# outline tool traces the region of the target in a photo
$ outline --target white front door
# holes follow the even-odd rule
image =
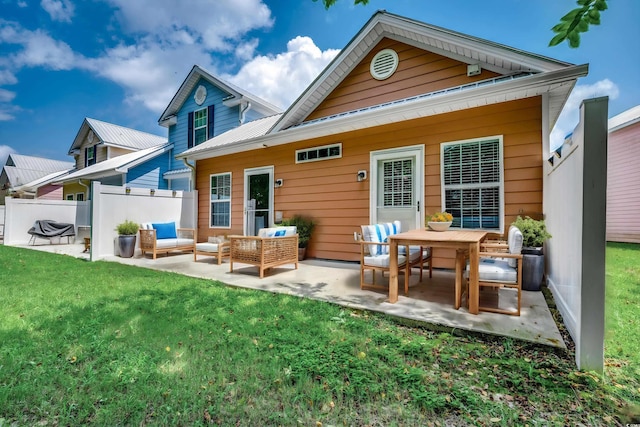
[[[401,220],[401,227],[403,231],[424,227],[423,205],[424,201],[424,146],[420,145],[395,149],[377,151],[371,153],[371,197],[370,201],[371,223],[390,222],[397,220]]]
[[[244,211],[245,215],[244,226],[244,235],[253,236],[258,234],[259,229],[269,227],[273,224],[273,205],[274,169],[272,165],[268,167],[254,168],[245,170],[244,175],[245,190],[244,191]]]

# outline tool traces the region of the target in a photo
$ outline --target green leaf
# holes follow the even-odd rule
[[[594,0],[578,0],[577,3],[578,4],[583,6],[591,4]]]
[[[549,46],[555,46],[559,44],[566,39],[566,35],[564,32],[563,34],[559,34],[557,35],[550,41]]]
[[[575,31],[568,34],[568,36],[569,44],[571,48],[575,48],[579,47],[580,43],[580,36],[579,32]]]
[[[573,21],[576,16],[580,13],[582,12],[582,8],[578,8],[571,11],[565,15],[561,18],[561,21]]]
[[[589,25],[586,19],[583,19],[579,21],[576,27],[576,31],[580,32],[584,32],[588,31],[589,27]]]
[[[606,1],[607,0],[596,0],[595,4],[595,8],[601,11],[607,10],[608,8]]]

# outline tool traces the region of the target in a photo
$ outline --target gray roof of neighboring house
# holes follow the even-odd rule
[[[608,127],[609,133],[626,127],[636,123],[640,122],[640,105],[637,105],[615,116],[608,120]]]
[[[231,98],[225,100],[225,103],[238,104],[242,102],[250,102],[253,109],[264,115],[270,115],[280,113],[281,109],[265,100],[214,75],[198,65],[194,65],[176,93],[158,120],[161,125],[172,116],[176,115],[201,77],[215,86],[229,94]]]
[[[79,149],[91,131],[94,134],[97,142],[106,145],[135,151],[166,144],[168,138],[161,136],[141,131],[90,118],[85,118],[69,150],[69,155],[73,154],[74,150]]]
[[[156,146],[115,157],[78,170],[53,183],[61,183],[68,182],[80,179],[98,179],[104,177],[127,173],[129,169],[147,161],[172,149],[173,144],[164,144],[166,145]]]
[[[13,153],[8,156],[4,169],[8,181],[12,187],[23,186],[41,178],[56,172],[68,171],[74,167],[74,163],[37,157],[22,155]]]

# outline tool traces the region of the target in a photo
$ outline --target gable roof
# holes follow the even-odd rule
[[[225,105],[232,106],[247,102],[251,102],[251,108],[259,112],[264,115],[272,115],[282,112],[280,108],[257,96],[226,81],[219,78],[197,65],[194,65],[176,93],[160,117],[158,121],[161,126],[168,126],[168,120],[172,117],[176,115],[200,79],[203,78],[230,95],[225,101]]]
[[[282,118],[274,127],[274,131],[282,130],[300,123],[323,101],[335,86],[342,81],[383,38],[388,38],[456,60],[469,64],[479,64],[482,68],[504,75],[518,74],[524,72],[536,74],[562,71],[576,66],[571,64],[446,29],[383,11],[378,11],[372,17],[347,45],[287,110]],[[556,90],[552,95],[549,113],[552,128],[573,86]],[[582,66],[576,71],[579,76],[586,75],[586,66]]]
[[[608,120],[608,131],[611,132],[627,127],[636,123],[640,122],[640,105],[637,105],[615,116]]]
[[[52,183],[57,184],[73,181],[80,179],[87,179],[89,180],[127,173],[129,169],[167,152],[173,148],[173,144],[164,144],[166,145],[156,146],[118,156],[78,170]]]
[[[272,128],[262,135],[248,135],[247,139],[230,144],[230,135],[223,134],[182,153],[179,157],[197,160],[209,157],[325,136],[482,106],[544,95],[548,100],[546,111],[548,128],[552,129],[578,78],[587,75],[588,65],[574,65],[392,14],[379,10],[349,43],[274,124]],[[402,99],[308,121],[304,121],[323,101],[363,60],[384,37],[469,64],[479,64],[483,68],[496,72],[500,76]]]
[[[35,192],[39,188],[45,186],[54,182],[59,181],[59,179],[73,171],[73,168],[69,168],[71,169],[60,171],[54,172],[47,175],[34,180],[23,185],[17,186],[12,188],[14,192],[18,193],[31,192]]]
[[[121,126],[91,118],[85,118],[69,150],[68,154],[73,155],[75,151],[81,147],[89,132],[93,132],[101,144],[134,151],[141,150],[156,146],[162,145],[167,143],[167,138],[165,137]]]
[[[3,169],[6,175],[8,181],[12,187],[22,186],[43,177],[56,172],[68,171],[74,167],[74,162],[61,161],[32,156],[28,156],[12,153],[8,157]]]

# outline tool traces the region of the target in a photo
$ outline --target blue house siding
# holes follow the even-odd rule
[[[168,133],[169,142],[174,143],[174,156],[188,150],[188,117],[189,113],[213,105],[215,109],[214,116],[214,135],[209,135],[209,138],[216,136],[238,126],[239,124],[239,107],[225,107],[222,100],[231,95],[204,79],[200,79],[177,114],[177,124],[170,126]],[[202,105],[197,105],[194,100],[194,96],[195,92],[200,85],[204,85],[208,93]],[[172,155],[171,169],[178,169],[184,167],[182,161],[176,162]]]
[[[169,165],[171,157],[170,153],[165,153],[147,161],[147,162],[130,169],[127,175],[127,184],[133,187],[161,189],[168,189],[168,182],[163,178],[163,174],[169,170]]]

